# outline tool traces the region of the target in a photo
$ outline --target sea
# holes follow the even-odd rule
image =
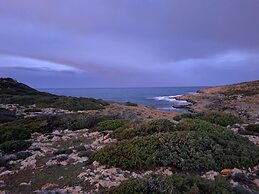
[[[161,110],[173,112],[188,112],[188,110],[183,108],[175,108],[172,106],[186,105],[190,103],[183,100],[177,100],[176,97],[186,94],[190,94],[195,93],[199,90],[203,89],[205,87],[149,87],[141,88],[136,88],[50,88],[38,89],[41,91],[48,92],[54,94],[67,96],[80,97],[88,97],[105,100],[117,102],[131,102],[155,108]]]

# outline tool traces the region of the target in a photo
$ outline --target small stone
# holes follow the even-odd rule
[[[132,172],[132,176],[133,178],[137,178],[138,176],[139,175],[134,172]]]
[[[164,174],[170,176],[173,174],[171,170],[167,169],[165,169],[163,173]]]
[[[67,161],[63,161],[59,163],[63,166],[67,166],[69,163]]]
[[[96,161],[94,161],[93,164],[93,166],[98,167],[100,164]]]
[[[60,186],[57,185],[59,184],[47,183],[41,187],[41,190],[51,190],[56,189]]]
[[[233,176],[234,175],[240,173],[242,173],[242,170],[236,168],[232,169]]]
[[[218,172],[211,170],[213,171],[209,171],[205,173],[202,177],[206,178],[206,179],[214,181],[216,176],[220,175],[219,174]]]
[[[14,171],[10,171],[8,170],[3,172],[0,174],[0,178],[2,176],[11,175],[15,173]]]
[[[20,183],[20,186],[30,186],[31,185],[31,181],[27,183],[25,182]]]
[[[254,179],[253,182],[258,188],[259,186],[259,179]]]
[[[76,177],[81,178],[82,178],[89,175],[87,174],[89,173],[83,172],[81,173]]]

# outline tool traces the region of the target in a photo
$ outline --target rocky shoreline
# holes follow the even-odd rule
[[[206,88],[193,94],[180,96],[176,98],[180,100],[185,100],[191,103],[191,105],[186,107],[190,112],[199,113],[199,112],[212,111],[227,112],[235,115],[251,123],[259,121],[259,81],[255,81],[253,82],[247,82],[238,84],[223,86],[212,87]]]

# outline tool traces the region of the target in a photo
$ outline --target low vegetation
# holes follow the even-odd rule
[[[219,170],[224,168],[245,167],[250,167],[259,163],[259,148],[248,140],[231,132],[223,127],[201,120],[189,119],[185,119],[172,130],[166,133],[163,130],[156,134],[153,130],[154,135],[152,135],[141,137],[145,132],[141,133],[134,128],[127,128],[122,131],[125,136],[133,138],[134,139],[125,140],[104,148],[93,155],[93,159],[98,161],[103,164],[119,167],[126,169],[147,169],[152,168],[155,166],[169,166],[181,170],[193,170],[197,171],[202,170],[211,170],[209,169]],[[136,132],[139,137],[136,137]]]
[[[12,140],[11,141],[7,141],[1,144],[0,145],[0,150],[1,150],[7,153],[11,153],[23,150],[25,150],[30,147],[31,143],[31,142],[23,140],[15,140],[17,141]]]
[[[15,112],[13,111],[7,110],[9,109],[0,108],[0,123],[10,122],[15,120],[19,118],[17,117]]]
[[[229,183],[222,177],[218,177],[215,181],[210,181],[200,177],[180,174],[176,174],[172,176],[158,175],[150,175],[143,178],[133,179],[124,182],[119,186],[109,191],[108,193],[113,194],[119,194],[123,193],[126,194],[139,193],[148,194],[163,193],[186,194],[226,194],[230,194],[235,193],[233,189]]]
[[[158,138],[150,137],[138,137],[133,139],[122,141],[118,143],[108,146],[94,154],[91,158],[103,164],[107,164],[111,166],[114,166],[119,167],[123,169],[139,169],[155,167],[155,164],[154,155],[156,151],[159,147],[159,143]]]
[[[259,134],[259,124],[251,124],[247,126],[246,129],[247,131]]]
[[[94,126],[99,122],[107,119],[116,118],[113,116],[103,116],[98,114],[92,115],[81,114],[76,114],[59,115],[53,116],[44,116],[32,118],[24,118],[11,122],[5,123],[0,125],[0,145],[10,141],[25,140],[29,139],[32,133],[37,132],[45,133],[50,132],[54,130],[62,130],[67,129],[74,130],[86,128],[90,128]],[[11,144],[5,144],[5,148],[6,147]]]
[[[113,131],[125,125],[129,122],[128,120],[118,119],[114,120],[106,120],[98,123],[96,127],[96,130],[99,131]]]
[[[202,112],[204,113],[190,114],[183,114],[176,117],[175,118],[176,120],[180,120],[184,118],[188,118],[204,120],[209,122],[212,123],[226,127],[226,126],[235,124],[240,123],[242,123],[242,120],[239,118],[229,113],[217,112]]]
[[[158,120],[144,121],[133,121],[124,126],[117,129],[113,132],[112,136],[117,139],[120,140],[125,139],[129,139],[138,136],[143,136],[150,135],[155,133],[166,132],[170,132],[175,131],[175,124],[169,120],[165,119],[156,119]]]

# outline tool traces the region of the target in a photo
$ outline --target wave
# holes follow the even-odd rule
[[[176,95],[172,96],[160,96],[151,98],[154,100],[161,101],[166,101],[170,102],[174,105],[187,105],[191,104],[191,103],[185,100],[177,100],[176,97],[179,97],[183,95]]]

